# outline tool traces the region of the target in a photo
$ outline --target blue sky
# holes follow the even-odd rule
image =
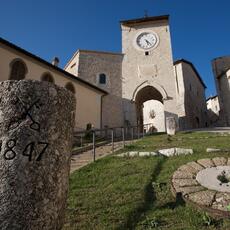
[[[170,14],[170,20],[173,55],[174,60],[181,58],[187,59],[194,64],[207,86],[206,95],[215,95],[215,88],[211,66],[211,60],[216,57],[230,55],[230,0],[113,0],[41,0],[37,1],[29,0],[1,0],[0,15],[0,36],[33,53],[50,62],[54,56],[59,56],[62,68],[68,60],[78,48],[119,52],[121,49],[121,36],[119,24],[120,20],[136,18],[144,16],[144,11],[147,10],[149,16]]]

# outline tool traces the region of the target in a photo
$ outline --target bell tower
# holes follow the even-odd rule
[[[143,123],[143,104],[147,101],[156,100],[162,103],[164,113],[161,115],[165,117],[172,116],[177,118],[176,93],[176,79],[173,72],[173,64],[170,33],[169,28],[169,18],[168,14],[163,16],[149,17],[124,21],[121,21],[122,39],[122,52],[124,56],[122,64],[122,93],[123,103],[124,121],[129,124],[134,125]]]

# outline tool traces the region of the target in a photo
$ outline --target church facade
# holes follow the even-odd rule
[[[69,72],[79,78],[81,78],[108,92],[107,96],[103,97],[102,104],[102,127],[108,127],[127,126],[148,123],[153,123],[157,131],[165,131],[165,121],[167,117],[173,117],[178,121],[179,130],[205,127],[208,125],[207,120],[207,112],[205,96],[205,85],[197,71],[192,63],[183,59],[173,62],[169,22],[169,16],[165,16],[149,17],[131,20],[121,21],[122,47],[122,53],[116,53],[85,50],[78,50],[70,60],[65,67],[65,71]]]

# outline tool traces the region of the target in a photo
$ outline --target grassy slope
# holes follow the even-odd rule
[[[170,178],[173,172],[181,165],[187,162],[201,158],[227,155],[227,153],[207,154],[205,151],[207,147],[213,147],[230,148],[230,136],[227,137],[214,134],[200,133],[180,133],[168,141],[166,135],[149,136],[131,146],[127,147],[125,151],[129,150],[152,151],[162,148],[174,147],[178,146],[192,148],[195,150],[193,155],[168,158],[161,157],[129,158],[118,158],[111,156],[98,161],[94,164],[87,166],[71,175],[66,225],[64,229],[68,230],[77,229],[153,229],[156,225],[158,229],[218,229],[230,229],[230,224],[227,220],[223,221],[214,221],[209,227],[205,226],[204,214],[178,200],[176,202],[170,191]]]

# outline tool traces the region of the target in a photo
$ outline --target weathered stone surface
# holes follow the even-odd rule
[[[222,149],[212,148],[208,148],[207,147],[206,152],[210,153],[213,152],[220,152],[221,150]]]
[[[212,205],[212,208],[217,209],[224,211],[228,211],[227,208],[227,207],[230,203],[230,193],[228,193],[218,192],[215,197],[215,200]]]
[[[0,136],[1,144],[0,167],[0,230],[10,229],[19,230],[61,229],[63,224],[68,187],[68,182],[74,122],[75,100],[74,96],[67,90],[47,82],[43,82],[28,80],[20,81],[6,81],[0,83]]]
[[[193,149],[178,148],[175,148],[175,155],[182,155],[193,154]]]
[[[212,158],[213,163],[217,166],[223,166],[227,164],[227,159],[223,157],[215,157],[217,158]]]
[[[148,156],[157,156],[158,154],[154,152],[139,152],[139,156],[141,157]]]
[[[197,164],[198,163],[206,168],[215,167],[215,166],[211,159],[207,158],[205,159],[203,159],[197,160]]]
[[[174,117],[167,117],[166,120],[166,128],[167,134],[173,136],[171,135],[175,135],[176,131],[176,125],[177,127],[176,122],[176,121]]]
[[[138,157],[152,156],[156,156],[159,154],[155,152],[145,152],[131,151],[132,152],[127,152],[115,155],[118,157],[133,157],[140,156]]]
[[[130,151],[129,153],[128,151],[128,156],[131,157],[139,156],[138,155],[138,151]]]
[[[193,202],[199,204],[199,205],[210,206],[212,205],[216,192],[208,190],[204,190],[206,191],[195,192],[197,193],[192,193],[189,195],[189,199]]]
[[[158,151],[159,153],[165,156],[169,157],[170,156],[174,156],[175,154],[175,148],[171,148],[167,149],[162,149]]]
[[[198,182],[194,179],[173,179],[172,182],[175,186],[179,187],[183,187],[190,186],[198,185]]]
[[[175,186],[174,188],[176,192],[181,192],[185,197],[185,195],[201,191],[205,190],[205,188],[201,186],[197,186],[183,187]]]
[[[182,171],[186,171],[195,175],[197,172],[198,171],[194,168],[188,165],[183,165],[179,167],[178,170]]]
[[[230,158],[228,158],[227,160],[227,164],[229,167],[230,163]]]
[[[229,178],[230,176],[230,166],[215,166],[217,167],[207,168],[203,170],[202,170],[197,174],[196,179],[201,185],[211,190],[214,190],[224,192],[230,192],[230,183],[222,183],[219,179],[218,181],[218,176],[225,172],[224,175],[225,173],[226,178]]]
[[[204,169],[204,167],[199,164],[195,162],[190,162],[185,165],[187,165],[195,169],[197,173],[198,171],[199,173],[199,171]]]
[[[178,170],[173,174],[173,179],[195,179],[196,175],[195,177],[195,174],[191,173],[192,172]]]
[[[176,148],[170,148],[168,149],[162,149],[158,151],[160,154],[168,157],[178,155],[182,155],[193,154],[193,150],[192,149]]]

